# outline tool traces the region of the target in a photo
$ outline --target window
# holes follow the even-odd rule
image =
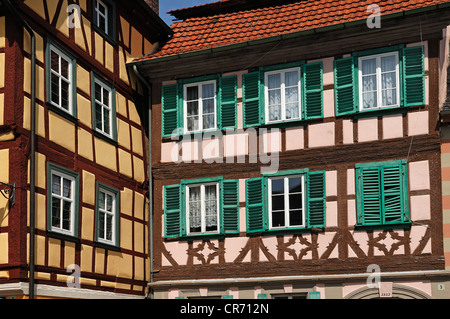
[[[230,234],[239,232],[239,184],[238,180],[224,180],[220,177],[217,178],[183,181],[180,184],[164,186],[164,209],[165,231],[165,238],[169,238],[189,236],[222,235]]]
[[[243,75],[243,109],[244,127],[248,127],[311,119],[323,118],[323,66],[322,62],[307,63],[301,62],[296,62],[285,64],[260,68],[257,72],[248,73]]]
[[[269,72],[265,73],[265,88],[266,118],[268,123],[287,120],[300,119],[301,115],[300,110],[300,68],[295,68],[279,71]]]
[[[392,52],[388,53],[363,57],[359,58],[359,92],[360,106],[361,110],[376,109],[386,107],[396,107],[400,105],[399,67],[398,52]]]
[[[184,126],[186,129],[186,133],[204,131],[214,129],[216,128],[216,80],[207,82],[185,85],[184,88],[184,94],[185,98],[184,105],[185,109],[183,114],[186,114]]]
[[[408,187],[406,161],[397,161],[374,163],[362,164],[356,165],[357,205],[357,226],[383,225],[409,223],[408,202]]]
[[[317,172],[309,172],[306,170],[293,170],[295,171],[282,172],[257,178],[246,180],[246,195],[247,233],[253,233],[277,231],[281,230],[304,229],[315,227],[325,227],[326,200],[325,183],[325,172],[321,171]]]
[[[115,42],[115,5],[113,1],[107,0],[93,0],[93,25],[94,29],[104,36],[107,40]]]
[[[97,196],[96,219],[97,223],[96,230],[96,240],[101,243],[116,246],[118,246],[118,231],[119,227],[118,223],[119,219],[119,204],[118,191],[104,184],[98,183],[97,186]]]
[[[270,178],[268,184],[269,188],[269,215],[270,229],[297,227],[301,227],[305,225],[304,204],[304,175],[295,175],[287,177]]]
[[[212,75],[199,78],[180,80],[177,84],[164,85],[162,88],[162,137],[168,137],[204,131],[218,130],[237,128],[237,75],[232,75],[223,77],[218,75]]]
[[[93,75],[92,84],[92,93],[93,113],[93,123],[95,132],[101,133],[99,135],[114,140],[116,140],[116,117],[115,94],[115,90],[103,80]]]
[[[340,59],[334,61],[335,108],[337,116],[356,113],[420,105],[425,105],[424,46],[410,47],[399,46],[383,48],[361,52],[355,52],[353,56]]]
[[[48,180],[48,229],[49,231],[71,236],[77,236],[79,185],[79,178],[77,173],[65,169],[49,163],[47,168]]]
[[[218,183],[212,183],[214,184],[192,185],[186,187],[187,193],[187,208],[186,206],[187,214],[187,219],[188,235],[191,234],[218,233],[219,229],[219,192]]]
[[[77,116],[76,103],[76,60],[68,54],[54,45],[50,40],[47,41],[46,60],[47,94],[47,105],[53,109],[65,115]]]

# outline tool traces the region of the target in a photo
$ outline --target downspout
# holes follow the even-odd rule
[[[29,299],[34,299],[35,289],[34,285],[35,273],[35,170],[36,164],[35,160],[36,146],[36,108],[35,110],[36,90],[36,39],[35,34],[29,24],[25,21],[16,8],[9,0],[1,0],[14,15],[16,19],[20,22],[30,35],[31,43],[31,118],[30,141],[30,218],[29,261]]]
[[[149,183],[148,187],[149,189],[149,219],[148,223],[149,231],[149,245],[150,267],[150,283],[153,283],[154,279],[153,251],[153,186],[152,163],[152,91],[151,86],[138,70],[136,65],[133,65],[133,70],[136,75],[140,80],[147,88],[148,92],[148,161]],[[153,289],[150,285],[149,290],[150,288],[149,295],[150,299],[154,299]]]

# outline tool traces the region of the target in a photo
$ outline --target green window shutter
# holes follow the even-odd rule
[[[320,292],[309,292],[308,295],[308,299],[321,299],[321,295]]]
[[[254,73],[243,74],[243,98],[244,120],[244,127],[258,126],[262,123],[261,108],[262,110],[261,99],[261,85],[260,72],[252,72]]]
[[[179,121],[180,116],[178,99],[179,99],[179,84],[170,84],[162,87],[162,137],[169,137],[174,135],[174,131],[180,128]],[[178,132],[175,133],[178,134]]]
[[[357,195],[357,199],[359,207],[358,212],[358,223],[362,225],[379,224],[381,223],[381,211],[382,209],[380,183],[381,181],[380,170],[377,166],[373,168],[363,168],[357,169],[358,188]]]
[[[404,106],[425,105],[425,91],[424,68],[424,50],[423,46],[418,46],[416,47],[408,47],[402,49],[403,85],[403,98]]]
[[[237,127],[237,76],[229,76],[225,77],[220,77],[220,109],[221,127],[222,129],[233,128],[233,129]]]
[[[224,295],[223,294],[222,299],[233,299],[233,295]]]
[[[304,102],[304,118],[308,119],[323,118],[323,65],[321,61],[316,63],[312,63],[304,65],[303,74],[303,80]]]
[[[181,185],[171,185],[164,187],[164,209],[165,231],[165,238],[179,237],[181,232],[181,228],[182,198]]]
[[[335,92],[335,102],[336,114],[337,116],[341,115],[348,114],[355,112],[358,108],[357,78],[355,75],[355,67],[354,65],[355,61],[353,57],[349,57],[334,61],[334,70]]]
[[[325,171],[321,171],[319,172],[313,172],[307,174],[307,195],[308,221],[308,226],[313,227],[325,227],[326,199]]]
[[[223,233],[227,234],[232,233],[239,233],[239,180],[223,180],[220,185],[221,191],[221,213],[222,221]]]
[[[382,170],[383,184],[383,192],[384,214],[384,219],[386,223],[395,222],[403,222],[403,214],[402,191],[402,170],[400,166],[395,166],[391,167],[387,167]]]
[[[268,299],[268,295],[266,294],[260,294],[262,293],[258,294],[257,298],[260,299]]]
[[[265,231],[266,227],[265,219],[265,185],[264,181],[265,179],[261,177],[261,178],[250,179],[246,180],[246,205],[247,227],[247,233],[255,233]]]

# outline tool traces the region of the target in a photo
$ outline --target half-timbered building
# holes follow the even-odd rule
[[[0,197],[0,297],[17,298],[111,298],[145,297],[149,273],[147,147],[148,102],[146,88],[126,63],[151,51],[171,33],[170,28],[158,17],[158,1],[68,0],[1,0],[0,5],[0,189],[3,193]]]
[[[443,221],[449,219],[443,215],[439,115],[447,70],[449,1],[397,1],[269,0],[265,1],[223,0],[214,3],[172,11],[177,21],[172,25],[174,36],[156,50],[130,63],[151,83],[153,108],[152,131],[153,219],[154,270],[149,286],[157,298],[373,298],[379,297],[416,298],[448,298],[448,253],[444,250]]]

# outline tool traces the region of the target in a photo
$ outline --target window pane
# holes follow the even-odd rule
[[[293,72],[287,72],[285,75],[285,79],[286,77],[285,83],[286,87],[298,86],[298,72],[296,71],[291,71]]]
[[[100,104],[96,103],[96,112],[95,125],[97,129],[102,130],[103,130],[103,126],[102,117],[103,119],[102,110],[102,106]]]
[[[99,238],[104,239],[105,239],[105,214],[100,212],[99,215],[98,235]]]
[[[267,87],[268,85],[269,90],[272,89],[280,88],[281,86],[281,74],[277,73],[279,74],[272,74],[268,75],[268,82]]]
[[[113,197],[111,195],[107,194],[106,197],[106,210],[109,212],[113,212]]]
[[[396,89],[393,89],[389,90],[383,90],[382,93],[382,105],[384,106],[397,105],[397,91]]]
[[[61,70],[60,74],[66,79],[68,80],[69,78],[69,69],[70,63],[68,61],[61,57]]]
[[[275,227],[281,227],[285,226],[285,215],[284,211],[282,212],[272,212],[272,226]]]
[[[285,196],[283,195],[273,195],[272,198],[272,211],[284,211],[285,207]]]
[[[99,209],[105,210],[105,193],[104,193],[100,191],[99,193],[99,197],[98,201]]]
[[[64,201],[63,204],[63,224],[62,228],[66,230],[70,230],[71,208],[72,204],[70,202],[66,201]]]
[[[272,187],[272,194],[284,194],[284,179],[273,179],[272,181],[271,179]]]
[[[102,101],[102,87],[97,83],[95,83],[95,99],[100,102]]]
[[[278,90],[271,90],[268,92],[269,98],[269,105],[280,105],[281,103],[281,90],[277,89]]]
[[[397,65],[396,56],[394,55],[390,56],[382,57],[381,60],[381,72],[395,71],[396,69],[396,63]]]
[[[207,129],[214,128],[215,126],[214,115],[205,115],[207,116],[203,116],[203,129]]]
[[[107,32],[106,24],[106,20],[105,17],[101,16],[99,16],[98,19],[98,25],[100,29],[106,32]]]
[[[61,200],[57,198],[52,198],[52,215],[51,222],[53,227],[55,227],[60,228],[60,216],[61,204]]]
[[[296,87],[292,88],[290,88],[286,89],[285,100],[286,98],[286,103],[296,103],[299,101],[298,88]]]
[[[281,120],[281,105],[276,105],[274,106],[270,106],[269,109],[269,121],[274,121]]]
[[[69,110],[69,83],[64,80],[61,80],[61,107],[65,109],[65,110]]]
[[[110,93],[107,89],[103,88],[103,104],[107,106],[110,106]]]
[[[367,109],[368,108],[372,108],[377,107],[377,97],[376,92],[371,92],[369,93],[363,93],[363,108]]]
[[[51,69],[59,73],[59,56],[56,52],[52,51],[51,52]]]
[[[289,193],[298,193],[302,191],[301,186],[301,180],[303,180],[299,177],[297,178],[289,178]]]
[[[210,113],[208,114],[214,113],[214,99],[210,99],[206,100],[203,100],[203,113],[205,114]]]
[[[59,89],[60,85],[59,82],[59,78],[57,75],[53,74],[51,76],[51,101],[56,104],[59,105]]]
[[[209,186],[205,186],[205,213],[206,231],[216,231],[218,226],[217,219],[217,202],[216,185],[207,185]]]
[[[72,184],[72,182],[71,181],[67,179],[63,179],[63,196],[66,198],[71,198],[72,196],[71,188]]]
[[[376,59],[374,58],[375,59],[370,59],[362,60],[362,64],[361,62],[362,68],[362,74],[365,75],[371,75],[376,74]]]
[[[286,105],[286,119],[292,119],[299,118],[299,108],[298,103],[291,103]]]
[[[199,128],[199,117],[197,116],[193,117],[189,117],[187,120],[188,131],[197,131]]]
[[[302,219],[303,219],[301,210],[290,210],[289,215],[289,225],[292,226],[301,226],[303,223]]]
[[[208,84],[206,84],[202,86],[202,99],[211,98],[215,96],[215,91],[214,84],[212,83]]]
[[[292,195],[293,194],[289,195],[289,205],[290,209],[301,209],[303,205],[302,204],[302,194],[296,194]]]
[[[52,175],[52,194],[59,195],[61,195],[61,179],[60,177],[56,175]]]
[[[198,87],[194,86],[190,86],[192,87],[187,87],[187,100],[190,101],[194,100],[198,100],[199,96],[198,95]]]
[[[189,210],[190,232],[201,232],[201,196],[200,187],[190,187],[189,190]]]
[[[107,134],[110,134],[110,111],[108,109],[104,108],[103,113],[104,111],[104,117],[103,121],[104,123],[104,127],[103,131]]]
[[[188,102],[187,105],[187,116],[189,116],[198,115],[199,111],[198,106],[198,102],[196,101],[192,102]]]
[[[113,226],[112,228],[113,220],[112,215],[108,214],[106,216],[106,238],[104,239],[111,240],[112,240],[112,232]]]

